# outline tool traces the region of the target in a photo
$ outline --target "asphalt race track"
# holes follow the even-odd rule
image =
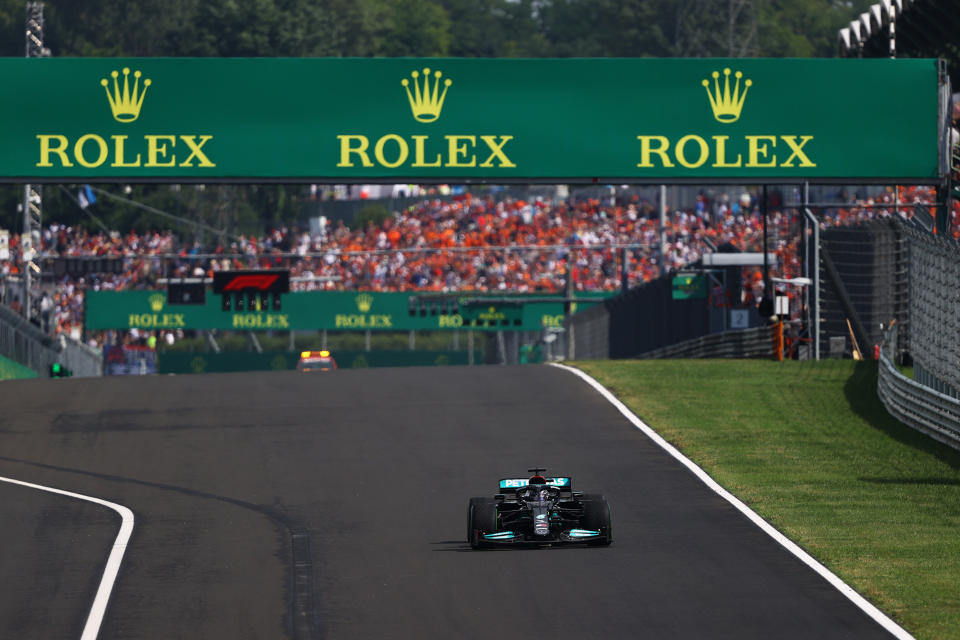
[[[99,638],[357,639],[374,638],[706,638],[769,639],[886,638],[887,632],[659,449],[581,379],[556,367],[524,366],[346,370],[312,374],[289,372],[164,377],[7,381],[0,383],[0,475],[105,499],[131,508],[137,520]],[[0,638],[78,638],[121,518],[105,507],[0,483]],[[522,476],[532,465],[573,477],[575,489],[606,494],[614,512],[615,542],[611,547],[471,551],[465,541],[467,498],[495,493],[499,477]]]

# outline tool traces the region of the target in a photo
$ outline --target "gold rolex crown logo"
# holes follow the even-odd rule
[[[452,82],[449,78],[443,80],[443,89],[440,93],[442,72],[438,70],[433,72],[434,81],[431,89],[430,68],[424,68],[422,73],[423,77],[422,86],[420,80],[420,72],[415,70],[411,74],[413,81],[413,90],[411,93],[410,82],[406,77],[400,82],[405,88],[413,116],[417,121],[427,123],[435,121],[439,118],[447,91]]]
[[[129,82],[130,68],[123,68],[123,86],[121,91],[118,80],[119,72],[115,70],[110,73],[113,80],[113,92],[111,92],[107,78],[102,79],[100,83],[104,88],[114,117],[117,121],[126,123],[135,121],[139,116],[147,88],[153,83],[150,79],[144,79],[142,92],[140,88],[140,79],[142,74],[140,70],[134,71],[134,81],[132,89]]]
[[[363,313],[369,312],[372,306],[373,300],[373,296],[369,294],[359,294],[355,299],[358,309]]]
[[[163,308],[165,300],[165,295],[161,293],[153,293],[149,298],[149,303],[151,308],[153,312],[160,312]]]
[[[742,94],[740,91],[742,72],[737,70],[735,74],[735,86],[731,93],[730,80],[731,69],[725,67],[723,71],[724,77],[723,89],[721,90],[718,70],[712,73],[714,88],[715,92],[711,93],[709,80],[703,79],[702,84],[706,89],[710,103],[715,119],[723,123],[732,123],[739,119],[748,89],[752,84],[752,80],[746,78]]]

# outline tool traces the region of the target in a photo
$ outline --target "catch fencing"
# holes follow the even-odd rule
[[[960,285],[960,244],[955,240],[933,235],[913,225],[904,225],[903,233],[909,244],[909,279],[910,283],[909,306],[910,328],[908,340],[899,349],[909,351],[913,361],[915,381],[956,399],[960,388]]]
[[[825,336],[842,335],[845,327],[841,322],[848,317],[862,347],[881,343],[877,394],[890,414],[913,428],[960,450],[960,287],[960,242],[933,233],[926,217],[915,213],[911,218],[880,220],[856,229],[833,230],[824,234],[825,276],[823,319]],[[913,380],[897,370],[896,363],[913,365]]]
[[[709,358],[734,358],[738,359],[753,358],[768,358],[774,355],[774,345],[771,327],[760,327],[752,329],[736,330],[707,335],[644,353],[636,357],[643,359],[688,358],[700,359]]]
[[[59,363],[71,371],[73,376],[84,377],[98,377],[102,375],[102,356],[100,352],[63,336],[53,338],[46,334],[23,317],[4,305],[0,305],[0,354],[33,370],[42,376],[48,375],[50,366],[55,363]]]
[[[834,227],[822,232],[820,238],[819,263],[808,266],[808,273],[819,268],[819,333],[821,354],[836,353],[832,342],[839,340],[847,357],[853,353],[852,337],[862,353],[868,353],[882,341],[882,328],[895,321],[900,325],[902,345],[908,345],[910,321],[907,302],[909,298],[909,245],[904,235],[904,222],[892,217],[868,222],[855,227]]]
[[[672,299],[672,277],[667,275],[643,284],[593,307],[565,318],[563,325],[566,332],[567,358],[571,360],[618,358],[632,358],[642,353],[706,335],[710,330],[710,311],[705,299]]]
[[[610,358],[611,347],[609,337],[610,313],[605,303],[601,303],[565,319],[564,326],[566,334],[561,344],[566,348],[564,355],[566,359],[572,360],[581,359],[606,359]]]

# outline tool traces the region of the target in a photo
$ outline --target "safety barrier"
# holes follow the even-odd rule
[[[760,358],[771,357],[773,353],[772,335],[769,326],[749,329],[728,331],[700,337],[644,353],[636,357],[643,359],[686,358]]]
[[[878,396],[889,413],[907,425],[925,434],[956,449],[960,449],[960,401],[950,396],[934,390],[906,377],[897,370],[893,362],[896,342],[896,325],[888,333],[884,346],[880,351],[880,359],[878,377]]]

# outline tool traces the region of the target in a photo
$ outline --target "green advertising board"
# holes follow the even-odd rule
[[[706,297],[706,280],[704,276],[700,275],[682,275],[672,277],[672,300],[697,299],[701,299]]]
[[[256,331],[276,330],[395,331],[424,331],[469,329],[539,331],[545,328],[561,328],[564,314],[562,302],[533,301],[519,306],[519,324],[513,321],[515,317],[511,311],[510,322],[503,324],[486,323],[480,326],[470,326],[459,313],[444,313],[441,305],[411,305],[411,296],[417,299],[418,293],[335,291],[298,292],[282,295],[282,311],[222,311],[220,296],[208,295],[204,305],[169,305],[165,291],[133,290],[129,291],[88,291],[85,301],[85,326],[87,330],[130,329],[160,330],[164,329]],[[588,308],[592,302],[578,302],[578,309]],[[616,292],[594,294],[590,297],[614,296]],[[543,295],[525,297],[542,300]],[[504,307],[493,302],[494,310]],[[522,301],[524,296],[520,295],[515,298]]]
[[[686,180],[881,180],[936,181],[938,174],[938,72],[936,59],[377,59],[3,58],[0,67],[4,94],[0,104],[0,181],[94,181],[98,180],[229,181],[590,181],[656,182]]]

